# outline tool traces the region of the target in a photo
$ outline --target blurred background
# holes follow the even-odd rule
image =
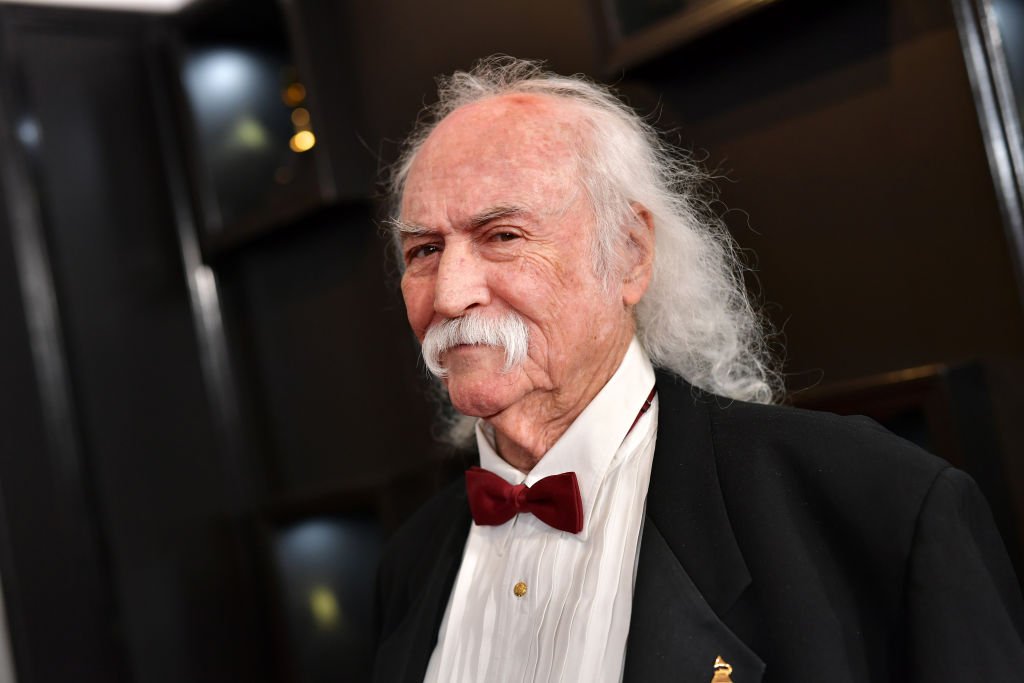
[[[373,573],[382,540],[462,463],[432,440],[432,409],[397,287],[397,268],[377,225],[382,213],[378,174],[434,92],[433,77],[497,52],[545,60],[556,72],[585,74],[609,83],[719,176],[717,205],[753,268],[749,283],[775,328],[792,404],[869,415],[973,474],[989,497],[1013,560],[1024,569],[1024,286],[1024,160],[1019,113],[1024,102],[1024,3],[1007,0],[433,0],[214,0],[67,2],[0,3],[0,583],[0,682],[366,681]]]

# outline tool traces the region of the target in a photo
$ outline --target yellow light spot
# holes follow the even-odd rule
[[[241,119],[232,127],[228,141],[229,145],[233,147],[241,147],[253,149],[261,149],[267,145],[269,137],[267,131],[259,121],[250,117],[246,117]]]
[[[317,627],[323,630],[332,630],[337,627],[340,615],[339,607],[333,591],[329,588],[324,586],[314,586],[309,594],[309,604],[312,615]]]
[[[297,128],[302,129],[308,127],[310,120],[310,116],[308,110],[304,108],[295,108],[291,114],[291,121]]]
[[[306,89],[300,82],[294,82],[287,87],[282,94],[282,98],[286,105],[290,107],[294,107],[302,103],[306,97]]]
[[[300,131],[291,137],[289,145],[293,151],[298,153],[305,152],[313,148],[316,142],[315,135],[310,130]]]

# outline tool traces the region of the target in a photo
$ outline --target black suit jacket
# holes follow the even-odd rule
[[[778,682],[993,681],[1024,680],[1024,607],[1018,585],[987,506],[972,479],[868,420],[730,401],[699,392],[680,380],[658,373],[659,425],[635,588],[624,679],[629,683],[710,682],[716,655],[732,664],[736,683]],[[397,533],[385,555],[378,578],[376,682],[421,682],[433,650],[471,522],[463,488],[459,481],[434,498]]]

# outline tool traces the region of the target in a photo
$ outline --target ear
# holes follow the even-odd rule
[[[649,285],[652,276],[655,246],[655,229],[653,217],[648,209],[637,202],[632,202],[633,217],[628,232],[628,240],[624,262],[622,301],[626,306],[634,306],[641,300]]]

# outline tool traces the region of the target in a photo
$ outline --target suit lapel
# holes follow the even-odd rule
[[[662,681],[710,681],[715,657],[720,655],[734,667],[736,680],[751,683],[760,680],[765,664],[720,619],[728,612],[752,580],[730,525],[717,472],[707,401],[716,399],[697,393],[687,384],[659,372],[659,428],[641,544],[624,678],[627,683]]]

